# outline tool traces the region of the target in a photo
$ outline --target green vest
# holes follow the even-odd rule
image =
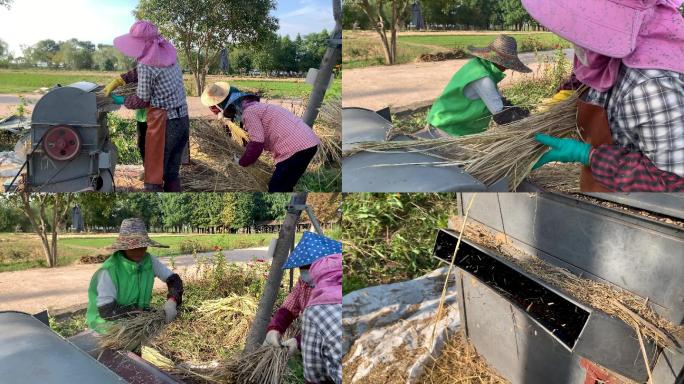
[[[468,84],[485,77],[490,77],[497,85],[506,75],[492,63],[480,58],[474,58],[465,64],[452,78],[443,92],[431,107],[427,119],[429,124],[444,131],[452,136],[460,136],[484,132],[490,124],[491,114],[481,99],[472,100],[465,96],[464,91]]]
[[[105,261],[101,268],[94,274],[91,280],[88,292],[88,305],[86,319],[89,327],[99,333],[106,331],[106,327],[107,321],[100,317],[97,305],[97,287],[99,279],[99,273],[103,270],[107,270],[117,290],[116,303],[122,306],[126,306],[133,305],[141,309],[148,308],[151,300],[154,281],[154,272],[152,266],[151,256],[147,253],[139,263],[127,259],[123,251],[117,251]]]
[[[147,121],[147,109],[143,109],[145,108],[141,109],[137,109],[135,114],[136,120],[137,122],[146,123]]]

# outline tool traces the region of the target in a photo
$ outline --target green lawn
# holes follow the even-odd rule
[[[187,235],[152,235],[153,239],[163,244],[171,246],[167,248],[149,248],[150,255],[159,256],[169,256],[190,253],[195,249],[200,252],[211,251],[215,247],[219,247],[225,250],[247,248],[261,246],[267,246],[271,238],[276,237],[278,234],[228,234],[206,235],[189,234]],[[0,272],[21,270],[39,267],[46,267],[40,243],[37,236],[28,234],[0,234]],[[83,256],[101,254],[105,248],[114,242],[116,236],[85,236],[83,237],[63,237],[58,240],[58,266],[64,266],[74,264]]]
[[[471,45],[476,46],[486,46],[496,38],[496,34],[444,34],[430,35],[426,34],[400,35],[397,44],[398,48],[397,59],[398,64],[412,62],[423,53],[434,53],[458,48],[464,49]],[[367,31],[344,31],[343,58],[344,69],[359,68],[384,64],[382,47],[378,35]],[[516,38],[520,52],[531,52],[537,50],[552,50],[561,47],[570,47],[570,43],[551,33],[545,32],[537,33],[506,33]]]
[[[39,70],[0,70],[0,93],[30,93],[42,87],[50,88],[58,84],[65,85],[80,81],[88,81],[104,85],[119,73],[115,72],[75,71]],[[227,81],[239,88],[245,88],[261,91],[266,98],[303,98],[310,94],[312,87],[301,79],[258,79],[250,80],[236,79],[225,76],[209,76],[207,81]],[[186,93],[190,96],[195,96],[196,92],[192,75],[185,74]],[[336,79],[333,85],[326,96],[341,95],[341,79]]]

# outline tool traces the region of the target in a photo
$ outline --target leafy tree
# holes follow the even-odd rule
[[[382,43],[386,64],[391,65],[396,63],[397,49],[397,32],[407,17],[408,6],[413,3],[409,0],[350,0],[350,3],[357,5],[366,15],[369,18],[371,26],[378,34]],[[386,3],[390,8],[390,17],[386,16],[385,8]],[[389,37],[386,28],[386,24],[389,24]]]
[[[104,193],[95,193],[91,194],[77,194],[74,202],[80,205],[82,217],[87,230],[92,230],[95,228],[102,228],[106,229],[111,228],[117,225],[119,220],[120,214],[118,210],[117,195]]]
[[[178,232],[181,230],[184,225],[190,225],[192,222],[192,209],[193,207],[191,194],[185,193],[168,193],[166,194],[161,194],[160,201],[160,209],[164,227],[171,228]]]
[[[94,46],[91,42],[85,41],[80,41],[76,39],[71,39],[61,43],[58,51],[54,58],[54,59],[68,69],[88,69],[92,68],[93,60],[92,55],[95,50]]]
[[[228,194],[224,194],[223,199],[224,206],[221,215],[222,224],[233,229],[238,229],[248,227],[254,224],[257,207],[255,199],[259,194],[245,193],[232,193]]]
[[[244,73],[249,72],[253,67],[252,58],[252,54],[246,50],[240,49],[235,50],[231,51],[230,60],[230,66],[232,70],[237,70],[237,72]]]
[[[16,206],[20,208],[29,221],[34,232],[39,236],[48,267],[53,267],[57,264],[58,246],[58,233],[60,229],[67,221],[67,214],[70,208],[74,195],[70,193],[58,194],[38,194],[20,193],[12,196],[11,199]]]
[[[205,86],[206,78],[210,63],[216,60],[222,48],[231,48],[237,46],[257,46],[278,29],[277,20],[268,13],[275,8],[275,0],[141,0],[135,12],[138,18],[151,20],[157,24],[164,35],[174,41],[180,53],[184,55],[195,78],[197,93],[201,94]]]
[[[214,229],[222,224],[222,212],[224,205],[223,198],[223,194],[217,193],[198,193],[191,195],[191,204],[192,208],[191,221],[192,225],[197,228]]]
[[[60,44],[51,39],[46,39],[38,42],[24,51],[24,57],[28,59],[32,63],[36,64],[42,62],[51,67],[56,66],[55,57],[60,49]]]
[[[112,70],[124,71],[133,65],[134,61],[133,59],[129,58],[124,55],[111,45],[100,44],[95,52],[92,54],[93,66],[97,69],[105,71],[114,71]]]

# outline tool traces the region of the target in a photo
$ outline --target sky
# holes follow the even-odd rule
[[[111,44],[114,38],[127,32],[134,21],[132,12],[139,0],[14,0],[10,10],[0,7],[0,39],[6,42],[15,56],[21,54],[21,45],[32,45],[41,40],[49,38],[58,41],[73,38],[90,41],[96,44],[102,43]],[[279,34],[294,37],[298,33],[303,35],[325,29],[332,30],[334,26],[331,0],[276,0],[276,10],[271,14],[279,19]]]

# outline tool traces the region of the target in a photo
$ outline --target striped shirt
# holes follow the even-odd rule
[[[163,68],[149,66],[144,64],[138,63],[137,68],[137,79],[138,83],[137,94],[138,98],[145,101],[149,101],[152,107],[160,108],[166,110],[168,115],[168,119],[174,119],[188,116],[188,107],[186,98],[182,72],[177,63],[169,67]]]
[[[265,103],[255,102],[246,106],[242,114],[244,126],[250,137],[250,141],[263,143],[265,150],[271,152],[276,164],[288,159],[296,153],[319,145],[320,141],[311,128],[291,112],[283,107]]]

